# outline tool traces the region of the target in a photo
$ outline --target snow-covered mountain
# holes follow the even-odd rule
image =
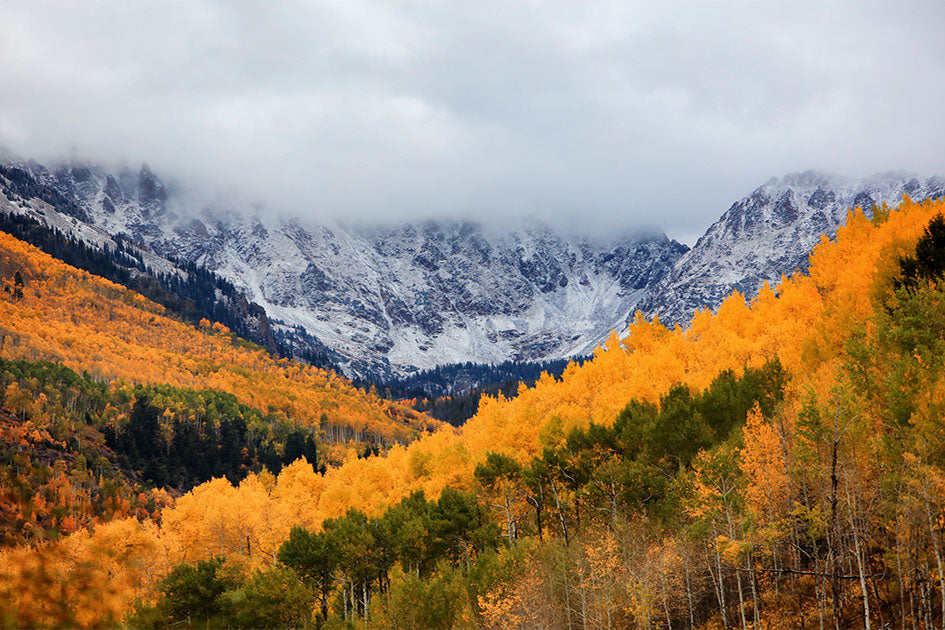
[[[605,245],[564,237],[544,226],[534,225],[496,234],[470,222],[428,222],[381,229],[277,220],[266,216],[250,218],[232,217],[214,224],[199,223],[153,244],[161,251],[196,260],[239,284],[276,319],[300,325],[346,358],[387,361],[395,371],[466,361],[487,362],[561,357],[589,352],[612,325],[632,312],[641,294],[667,271],[686,248],[661,236],[632,238]]]
[[[231,281],[273,318],[291,327],[300,326],[336,352],[341,362],[354,375],[394,375],[447,363],[545,359],[587,354],[608,334],[612,326],[626,320],[647,290],[659,281],[688,248],[660,234],[632,235],[608,241],[564,234],[536,221],[497,231],[468,221],[430,221],[386,227],[355,225],[279,218],[270,212],[252,213],[187,206],[185,199],[174,195],[148,167],[112,174],[88,165],[66,164],[51,171],[35,163],[20,164],[37,180],[59,192],[74,205],[71,213],[110,234],[127,234],[157,254],[199,263]]]
[[[649,290],[638,306],[647,315],[657,315],[666,324],[686,324],[697,309],[718,306],[735,288],[749,298],[756,294],[765,281],[777,283],[782,275],[807,268],[809,252],[824,234],[832,238],[851,207],[860,207],[870,216],[874,205],[897,206],[905,193],[915,200],[945,196],[945,181],[942,177],[922,178],[903,172],[884,173],[861,179],[844,178],[815,171],[807,171],[769,180],[746,197],[734,203],[675,264],[672,270]]]
[[[576,236],[536,222],[493,228],[466,221],[430,221],[389,226],[348,224],[277,217],[273,212],[197,203],[169,188],[147,167],[110,173],[93,166],[69,162],[50,170],[34,162],[7,163],[7,178],[20,178],[18,198],[42,197],[50,202],[5,205],[100,246],[111,235],[126,235],[147,249],[148,265],[168,273],[162,259],[189,260],[218,273],[266,311],[282,341],[324,350],[351,375],[382,379],[453,362],[496,363],[509,360],[543,360],[587,354],[614,329],[622,331],[638,309],[667,323],[686,323],[697,308],[714,307],[735,288],[751,298],[763,284],[807,266],[807,254],[824,233],[832,237],[851,206],[896,205],[905,193],[916,199],[945,195],[945,178],[924,179],[905,173],[888,173],[857,180],[811,171],[773,179],[730,207],[690,249],[660,234],[640,234],[607,240]]]

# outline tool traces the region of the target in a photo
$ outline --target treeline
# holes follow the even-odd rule
[[[524,466],[506,454],[492,452],[475,468],[476,487],[472,492],[446,487],[435,502],[427,500],[421,490],[411,494],[376,518],[352,509],[345,516],[324,521],[318,532],[296,526],[278,551],[276,566],[247,575],[225,564],[221,558],[177,566],[162,582],[156,604],[138,608],[130,622],[139,627],[304,627],[313,617],[317,628],[357,622],[373,627],[470,628],[495,621],[496,612],[486,593],[512,578],[540,542],[578,548],[598,531],[618,528],[636,515],[672,524],[682,502],[679,490],[697,452],[732,439],[753,407],[771,413],[783,398],[786,375],[777,361],[738,376],[723,372],[704,393],[681,386],[666,395],[658,405],[633,401],[610,427],[593,424],[585,430],[575,429]],[[574,627],[580,627],[581,576],[573,575]]]
[[[6,183],[0,180],[0,191],[13,202],[26,202],[35,198],[43,201],[65,214],[82,221],[87,221],[88,217],[85,211],[78,205],[53,187],[41,183],[28,172],[15,166],[0,164],[0,176],[6,179]]]
[[[238,404],[232,396],[215,392],[194,392],[202,399],[200,408],[211,413],[181,417],[170,405],[163,409],[154,405],[146,390],[137,392],[127,423],[116,428],[103,426],[105,444],[119,455],[119,462],[140,473],[142,479],[155,487],[168,487],[185,490],[216,477],[225,477],[232,483],[238,483],[250,472],[259,472],[263,467],[276,474],[284,466],[303,456],[318,469],[324,470],[324,463],[318,464],[318,447],[311,431],[288,427]],[[171,401],[162,397],[165,406]]]
[[[414,401],[413,407],[437,419],[458,427],[475,414],[483,396],[514,396],[521,384],[531,388],[543,372],[559,378],[569,363],[574,362],[580,365],[586,358],[577,358],[542,361],[508,361],[498,364],[478,364],[469,362],[440,366],[397,380],[385,382],[375,389],[388,398]]]
[[[10,537],[37,535],[29,529],[39,523],[48,530],[43,535],[75,529],[80,521],[127,512],[131,504],[119,509],[121,502],[131,500],[133,487],[166,488],[182,492],[218,476],[237,484],[248,474],[266,469],[275,474],[302,456],[319,471],[326,466],[315,429],[298,427],[280,414],[263,413],[238,402],[234,396],[213,390],[196,390],[166,386],[126,386],[102,383],[56,363],[0,359],[0,406],[13,412],[6,422],[7,439],[0,446],[0,472],[8,509],[21,512],[3,535]],[[70,494],[80,490],[87,495],[86,507],[63,526],[63,518],[31,519],[36,503],[32,497],[61,471],[67,475]],[[65,514],[67,507],[50,500],[48,504]]]
[[[508,381],[533,383],[545,372],[556,377],[560,376],[570,362],[582,363],[586,358],[576,357],[569,359],[559,359],[544,361],[507,361],[497,364],[480,364],[469,362],[438,366],[400,379],[385,382],[382,387],[391,391],[392,395],[405,398],[422,397],[433,398],[459,395],[478,389],[500,385]]]
[[[388,627],[453,627],[469,609],[479,590],[493,581],[496,562],[495,549],[500,546],[499,529],[484,515],[485,509],[473,494],[446,488],[436,501],[427,500],[422,491],[415,492],[376,518],[352,509],[343,516],[325,521],[318,533],[296,526],[277,552],[278,563],[270,569],[247,575],[231,569],[220,558],[176,566],[160,584],[160,596],[153,606],[140,606],[129,621],[137,627],[235,627],[250,628],[307,627],[313,619],[319,628],[330,622],[343,624],[370,620]]]
[[[115,248],[98,248],[71,237],[26,215],[0,213],[0,230],[37,247],[48,254],[68,264],[126,287],[158,303],[186,322],[197,324],[203,319],[223,324],[243,339],[259,345],[278,356],[298,358],[318,367],[334,368],[331,352],[312,335],[288,335],[275,332],[265,310],[257,304],[251,302],[230,282],[191,261],[181,261],[171,257],[165,258],[183,273],[157,273],[146,264],[138,247],[119,235],[114,237]]]
[[[499,396],[510,397],[515,395],[521,383],[520,381],[506,380],[505,382],[474,389],[461,394],[431,398],[418,391],[413,391],[413,397],[407,399],[416,410],[448,423],[453,426],[460,427],[470,418],[476,414],[481,400],[484,396]],[[532,385],[534,381],[525,383],[526,386]]]

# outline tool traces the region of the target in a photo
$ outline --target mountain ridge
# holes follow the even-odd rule
[[[874,205],[898,205],[904,194],[916,201],[945,196],[945,178],[935,176],[923,178],[905,171],[890,171],[859,178],[844,177],[814,170],[809,170],[772,178],[735,203],[712,224],[689,251],[679,258],[671,272],[665,275],[640,302],[639,309],[648,316],[658,316],[663,323],[685,325],[697,309],[717,307],[728,294],[736,289],[750,299],[766,281],[774,286],[782,276],[806,269],[809,252],[824,234],[831,239],[851,208],[859,207],[870,217]]]
[[[99,244],[117,234],[138,244],[157,270],[172,260],[190,261],[221,276],[267,313],[275,336],[289,347],[326,354],[350,376],[385,382],[439,366],[469,362],[542,361],[587,355],[613,331],[623,332],[638,310],[669,325],[686,325],[697,308],[714,309],[733,289],[750,298],[765,284],[807,267],[807,254],[824,233],[831,238],[851,207],[862,207],[868,215],[874,205],[897,204],[905,193],[916,200],[945,195],[945,179],[892,170],[857,179],[810,169],[772,178],[729,207],[690,248],[652,230],[610,237],[569,234],[536,220],[511,220],[503,227],[456,219],[425,220],[412,223],[316,220],[277,216],[254,207],[199,204],[165,183],[147,165],[113,172],[72,160],[47,168],[35,162],[10,161],[34,179],[8,183],[23,196],[42,193],[59,205],[17,208]]]
[[[128,169],[116,174],[70,162],[50,169],[31,162],[25,166],[38,181],[72,200],[94,225],[108,234],[124,234],[161,257],[197,262],[239,287],[251,301],[262,305],[285,334],[300,326],[337,352],[347,373],[355,375],[375,374],[388,378],[448,363],[554,359],[589,353],[619,320],[631,314],[646,288],[658,281],[687,248],[662,234],[603,238],[562,234],[539,222],[524,223],[509,231],[493,230],[471,221],[433,220],[391,227],[364,227],[228,210],[181,209],[180,202],[145,164],[136,175]]]

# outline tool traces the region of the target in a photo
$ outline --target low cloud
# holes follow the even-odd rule
[[[773,175],[815,167],[856,176],[900,167],[926,174],[944,174],[945,49],[939,40],[945,9],[942,3],[588,3],[578,2],[450,3],[446,2],[236,3],[221,0],[182,2],[3,2],[0,14],[0,143],[20,154],[41,159],[62,157],[75,146],[82,157],[111,164],[148,162],[155,171],[186,183],[260,197],[272,209],[310,215],[392,220],[408,217],[465,216],[496,220],[516,213],[579,222],[595,230],[653,225],[690,242],[733,201]]]

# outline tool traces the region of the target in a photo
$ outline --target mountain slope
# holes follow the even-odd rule
[[[782,275],[807,268],[809,251],[820,241],[822,234],[832,238],[851,207],[861,207],[870,217],[874,205],[898,205],[905,194],[916,201],[945,195],[945,179],[938,177],[924,179],[902,172],[878,174],[864,179],[849,179],[812,171],[772,179],[732,205],[658,283],[651,287],[638,306],[648,316],[657,315],[666,324],[687,324],[697,308],[716,308],[727,295],[736,290],[749,297],[754,296],[765,282],[776,283]]]
[[[0,355],[7,358],[55,361],[100,380],[130,383],[161,383],[179,387],[213,389],[233,394],[239,402],[313,430],[323,429],[332,440],[408,441],[440,423],[403,406],[380,399],[355,387],[334,373],[286,360],[277,360],[257,346],[242,341],[220,324],[198,328],[167,316],[164,308],[121,286],[69,266],[0,231]]]
[[[697,308],[714,308],[734,289],[751,298],[763,284],[807,266],[807,254],[824,234],[832,237],[849,207],[862,206],[868,215],[874,204],[897,204],[906,193],[916,200],[945,194],[943,178],[922,179],[905,173],[888,173],[857,180],[811,171],[774,178],[734,204],[702,236],[692,250],[659,234],[629,236],[609,240],[574,237],[537,223],[519,223],[499,232],[468,221],[432,221],[387,227],[279,218],[270,213],[206,207],[165,185],[148,167],[113,174],[92,166],[69,162],[51,170],[31,162],[18,164],[19,174],[8,183],[20,197],[42,195],[45,219],[93,242],[121,234],[139,244],[146,263],[160,269],[172,260],[188,260],[225,278],[273,319],[272,334],[296,356],[327,356],[351,375],[380,382],[450,363],[549,360],[589,354],[613,329],[623,331],[638,309],[667,323],[687,325]]]
[[[822,593],[830,590],[829,555],[842,548],[844,566],[875,567],[886,587],[896,586],[893,551],[901,549],[898,515],[939,544],[940,531],[928,527],[927,514],[939,515],[943,508],[922,483],[932,472],[937,488],[943,478],[939,469],[903,469],[902,453],[886,454],[899,445],[904,431],[924,430],[941,445],[941,316],[931,335],[905,337],[922,340],[921,347],[902,346],[902,337],[889,337],[909,368],[887,383],[883,361],[869,368],[867,380],[851,364],[851,341],[880,341],[883,335],[860,323],[889,316],[883,304],[898,256],[911,252],[931,219],[945,210],[945,201],[934,204],[904,204],[885,221],[872,222],[861,214],[851,214],[834,242],[819,243],[811,256],[810,275],[799,274],[786,281],[777,293],[764,289],[749,307],[738,294],[725,301],[715,314],[700,313],[689,330],[671,330],[650,321],[635,322],[626,341],[614,338],[581,366],[569,366],[560,381],[546,377],[513,399],[490,399],[460,432],[440,431],[380,457],[352,460],[317,477],[309,467],[288,467],[274,481],[268,475],[250,476],[236,488],[221,479],[199,486],[163,511],[160,525],[130,519],[65,539],[61,546],[22,548],[0,555],[0,565],[15,604],[48,592],[48,583],[32,584],[27,568],[43,561],[59,571],[51,582],[72,578],[85,565],[54,560],[64,552],[89,549],[82,557],[125,586],[108,611],[118,617],[129,611],[136,597],[149,597],[151,580],[178,564],[223,555],[237,567],[268,568],[296,524],[318,532],[325,521],[359,510],[376,517],[418,489],[433,499],[447,487],[475,492],[498,509],[481,515],[509,528],[514,516],[534,544],[533,509],[516,467],[560,449],[538,473],[555,475],[552,488],[568,488],[576,470],[587,470],[588,493],[569,491],[546,503],[545,542],[606,561],[595,574],[576,568],[578,584],[606,580],[607,592],[629,595],[627,606],[662,589],[662,583],[683,584],[691,571],[705,627],[715,627],[712,564],[705,565],[705,553],[715,554],[716,575],[724,575],[731,596],[745,556],[731,545],[757,551],[758,567],[783,581],[784,607],[775,607],[781,585],[761,584],[774,595],[763,600],[768,615],[794,614],[798,593],[808,602],[796,608],[805,625],[816,625]],[[744,415],[752,399],[722,420],[739,427],[732,439],[700,453],[687,470],[669,447],[698,448],[702,415],[689,403],[721,376],[722,386],[711,406],[739,398],[732,380],[776,358],[790,382],[782,405]],[[910,382],[929,394],[925,406],[915,409],[920,425],[896,420],[854,388],[889,392],[897,402]],[[644,475],[639,460],[614,461],[610,453],[650,448],[637,429],[653,430],[666,455],[653,475]],[[782,568],[770,565],[772,544],[797,568],[821,579],[821,584],[792,591]],[[812,538],[811,555],[791,555],[797,544],[787,533],[758,540],[759,519],[776,534],[797,525]],[[524,586],[562,569],[512,554]],[[836,616],[852,620],[858,612],[857,579],[842,581],[851,603]],[[839,482],[846,491],[834,507],[854,524],[849,530],[829,512]],[[505,462],[508,480],[489,484],[490,453],[495,464]],[[861,550],[859,522],[871,539],[888,547]],[[935,288],[925,312],[941,315],[941,290]],[[893,470],[902,471],[906,485],[875,483]],[[599,534],[610,535],[617,521],[622,537],[601,550]],[[935,579],[933,559],[916,565],[926,583]],[[838,453],[838,407],[850,431]],[[655,604],[642,617],[648,623],[662,621],[665,610]],[[665,551],[668,521],[678,531],[671,554]],[[617,577],[615,572],[640,566],[653,574]],[[535,591],[510,588],[496,594],[501,598],[527,595]],[[664,511],[651,512],[653,496],[665,491]],[[118,566],[103,549],[128,549]],[[602,439],[621,416],[622,435]],[[682,627],[688,621],[685,604],[674,609]],[[495,608],[497,628],[507,621],[506,608]],[[677,411],[664,417],[667,396],[673,396]],[[908,324],[916,333],[923,323],[913,318]],[[933,548],[925,538],[916,553]],[[69,604],[79,610],[86,604],[75,598]],[[90,614],[98,621],[103,613],[99,606]],[[675,477],[680,482],[673,490],[665,484]],[[897,519],[880,518],[887,508]]]
[[[85,218],[108,235],[125,234],[161,257],[193,261],[225,277],[284,325],[273,328],[291,344],[297,332],[315,336],[338,354],[349,373],[386,378],[448,363],[548,359],[587,354],[608,334],[612,324],[626,320],[644,291],[665,275],[686,247],[655,233],[602,240],[565,235],[539,223],[525,223],[499,233],[470,222],[434,221],[390,227],[347,225],[278,218],[267,215],[206,208],[167,188],[148,167],[111,174],[93,166],[71,163],[51,169],[29,161],[18,165],[37,182],[24,194],[54,191],[73,219]]]
[[[16,165],[0,165],[0,229],[39,248],[64,262],[123,285],[163,305],[177,316],[194,323],[204,319],[224,324],[246,340],[256,343],[281,356],[298,357],[320,367],[333,367],[331,353],[316,339],[299,331],[289,331],[291,342],[286,344],[286,332],[274,330],[264,308],[248,301],[230,282],[193,262],[161,257],[118,234],[112,235],[87,223],[88,214],[75,202],[55,188],[43,184],[27,170]]]
[[[220,230],[218,244],[210,249],[198,238],[185,243],[189,253],[226,276],[246,282],[246,290],[278,319],[300,323],[339,352],[350,357],[375,357],[396,372],[464,361],[491,362],[553,358],[588,353],[608,331],[612,322],[632,311],[642,290],[666,271],[684,248],[664,238],[628,239],[608,249],[590,243],[567,240],[544,227],[534,227],[496,236],[471,223],[430,223],[374,232],[336,226],[308,226],[298,223],[264,226],[258,221],[251,227],[245,223]]]

